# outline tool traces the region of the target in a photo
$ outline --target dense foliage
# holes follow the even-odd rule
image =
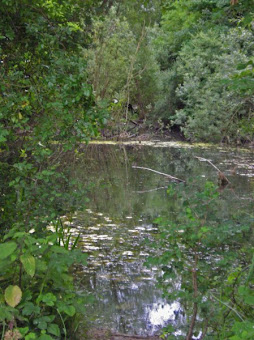
[[[127,1],[123,4],[114,2],[110,12],[103,18],[98,18],[93,22],[91,36],[93,43],[88,49],[89,79],[96,91],[96,97],[112,103],[111,108],[114,120],[113,125],[124,122],[127,130],[130,119],[138,119],[151,124],[162,120],[165,124],[180,128],[187,139],[217,142],[243,142],[252,140],[253,134],[253,9],[251,1],[231,1],[226,0],[216,1],[166,1],[145,2]],[[130,103],[133,109],[129,112],[125,109]],[[117,105],[112,104],[118,99]]]
[[[250,61],[253,55],[253,15],[251,3],[247,1],[232,2],[224,1],[171,1],[165,6],[162,18],[162,30],[165,35],[159,35],[156,43],[161,49],[159,56],[163,70],[163,83],[161,97],[156,104],[157,111],[166,119],[170,119],[172,124],[180,126],[186,137],[192,140],[215,141],[237,141],[252,140],[253,134],[252,126],[253,104],[253,68]],[[240,64],[245,64],[247,73],[242,75],[241,82],[237,81],[240,73],[238,69]]]
[[[89,44],[88,30],[92,16],[105,10],[104,3],[93,1],[6,1],[1,2],[0,16],[1,38],[1,75],[0,152],[1,180],[0,185],[1,226],[0,235],[0,266],[1,270],[0,305],[0,326],[2,339],[37,339],[70,338],[70,332],[74,334],[76,326],[73,319],[84,307],[79,307],[84,301],[83,297],[76,293],[70,267],[75,263],[85,264],[86,256],[74,249],[76,242],[66,232],[66,226],[61,224],[60,215],[74,209],[77,199],[81,205],[85,200],[83,192],[79,191],[78,184],[69,181],[67,171],[63,168],[64,162],[60,160],[67,150],[75,148],[76,142],[87,141],[98,134],[98,129],[105,121],[105,111],[95,103],[92,87],[87,83],[86,64],[82,51]],[[53,231],[48,230],[49,223],[54,223]]]
[[[117,8],[113,7],[103,21],[99,19],[93,21],[92,40],[93,42],[86,52],[86,56],[88,60],[88,69],[90,82],[93,86],[97,100],[105,100],[112,104],[111,107],[113,126],[123,122],[127,123],[129,119],[128,105],[135,105],[137,113],[135,118],[144,119],[147,113],[151,111],[151,105],[155,100],[157,94],[156,79],[159,71],[159,67],[156,61],[154,52],[150,43],[149,28],[145,24],[145,19],[140,24],[136,31],[132,28],[131,24],[125,16],[117,15]]]
[[[0,11],[0,82],[1,93],[0,132],[0,165],[1,169],[0,188],[0,270],[0,328],[3,339],[36,339],[69,338],[75,324],[73,319],[80,311],[83,297],[78,295],[70,270],[74,262],[84,266],[86,256],[74,248],[76,243],[59,217],[85,202],[85,196],[78,184],[69,180],[68,172],[64,165],[64,156],[68,150],[74,150],[78,142],[86,142],[99,135],[100,128],[108,122],[108,126],[128,129],[128,122],[134,119],[151,123],[159,121],[181,128],[187,138],[193,140],[216,141],[244,141],[253,139],[253,9],[251,0],[189,1],[155,1],[59,0],[2,0]],[[242,285],[242,298],[249,296],[248,288]],[[238,280],[245,279],[239,271]],[[111,112],[111,121],[106,113]],[[55,226],[49,230],[50,223]]]

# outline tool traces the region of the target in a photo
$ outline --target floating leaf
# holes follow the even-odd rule
[[[21,255],[20,259],[23,265],[24,269],[29,276],[33,277],[35,273],[35,259],[32,255],[26,254],[22,255]]]
[[[17,286],[15,286],[11,285],[7,287],[5,291],[5,300],[8,305],[12,307],[16,307],[20,302],[22,297],[22,293],[21,289]]]
[[[12,242],[8,242],[0,244],[0,260],[4,259],[13,253],[17,247],[16,243]]]

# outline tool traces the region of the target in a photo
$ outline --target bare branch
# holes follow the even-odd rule
[[[176,177],[172,176],[168,174],[163,173],[149,168],[137,166],[134,166],[133,164],[132,168],[147,170],[158,174],[166,177],[171,179],[172,180],[179,182],[184,182],[185,184],[185,181]]]
[[[218,178],[222,185],[226,185],[226,184],[230,183],[230,182],[223,172],[209,160],[208,159],[196,156],[194,157],[200,161],[206,162],[208,163],[214,168],[218,171]]]

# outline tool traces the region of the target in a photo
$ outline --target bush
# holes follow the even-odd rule
[[[0,246],[1,253],[0,258],[1,278],[0,303],[0,321],[3,325],[2,332],[4,335],[15,331],[20,333],[25,339],[42,339],[69,338],[71,330],[74,331],[76,326],[73,317],[79,312],[84,311],[84,297],[75,292],[73,280],[69,270],[73,263],[81,263],[85,266],[87,256],[78,250],[69,250],[59,245],[59,235],[55,233],[39,238],[28,233],[16,231],[14,227],[4,238]],[[71,318],[71,324],[68,323]]]
[[[157,92],[157,80],[156,78],[159,68],[154,56],[154,52],[149,43],[150,36],[149,29],[140,25],[143,23],[138,23],[141,28],[138,33],[133,31],[129,23],[125,17],[116,15],[116,8],[113,7],[108,15],[102,20],[100,19],[94,20],[92,33],[93,43],[92,47],[84,52],[88,60],[88,68],[89,78],[94,89],[97,101],[104,100],[111,102],[116,98],[119,104],[111,104],[112,118],[118,123],[123,119],[128,118],[128,111],[126,108],[126,103],[136,106],[140,118],[143,118],[149,110],[149,106],[153,106]]]
[[[249,110],[248,99],[227,86],[223,81],[232,77],[236,72],[236,65],[247,61],[251,52],[250,43],[253,38],[251,32],[240,29],[232,29],[226,34],[222,34],[216,30],[210,30],[205,33],[202,32],[198,34],[189,42],[184,45],[179,54],[177,62],[177,72],[183,79],[183,83],[177,87],[176,94],[183,104],[184,108],[176,111],[176,115],[173,121],[176,124],[182,126],[185,136],[192,140],[215,141],[222,141],[224,137],[236,140],[241,135],[239,123],[241,119],[249,117]]]

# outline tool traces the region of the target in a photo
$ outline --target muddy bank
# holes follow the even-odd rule
[[[134,140],[139,141],[150,141],[154,140],[167,141],[182,142],[198,144],[202,141],[197,141],[191,140],[186,138],[180,128],[176,127],[168,128],[163,125],[156,123],[151,127],[146,125],[137,123],[133,121],[120,127],[116,127],[112,129],[101,129],[101,135],[99,139],[103,141],[130,141]],[[228,138],[223,138],[220,142],[215,143],[212,141],[206,141],[205,144],[213,144],[214,146],[219,145],[226,147],[241,147],[254,148],[254,141],[248,139],[244,139],[233,141]]]
[[[169,128],[162,124],[157,123],[153,123],[153,124],[149,126],[146,124],[138,122],[132,120],[126,123],[119,124],[115,126],[105,128],[101,130],[101,140],[116,140],[123,141],[136,139],[134,140],[150,140],[155,138],[158,139],[163,140],[186,141],[186,139],[181,131],[179,127]]]

